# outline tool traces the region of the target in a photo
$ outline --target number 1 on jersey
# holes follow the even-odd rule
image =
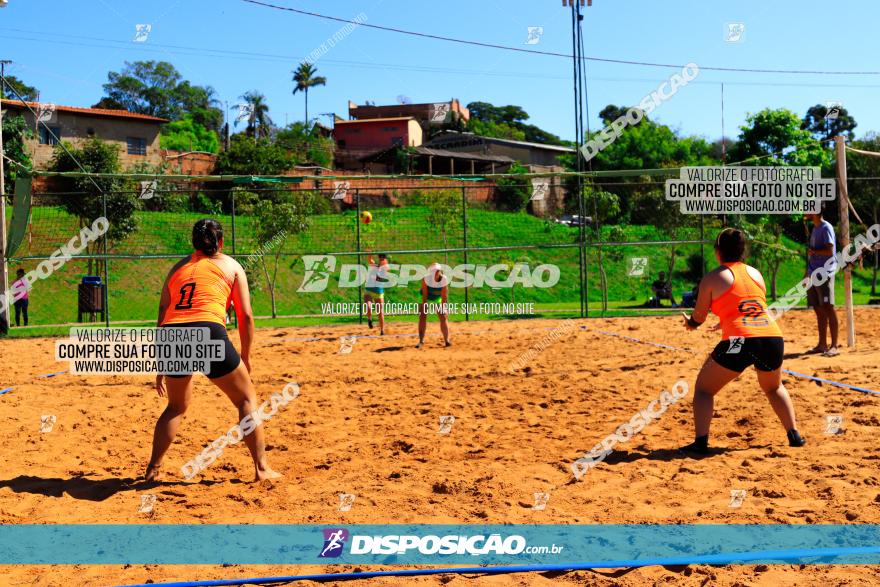
[[[192,308],[192,301],[196,286],[194,282],[181,287],[179,291],[181,295],[180,300],[175,307],[176,310],[184,310]]]

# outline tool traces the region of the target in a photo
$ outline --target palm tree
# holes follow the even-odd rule
[[[310,87],[317,86],[325,86],[327,81],[325,76],[316,76],[317,71],[313,64],[306,62],[302,62],[297,69],[293,71],[293,81],[297,83],[293,91],[294,96],[299,91],[305,92],[305,122],[307,126],[309,121],[308,114],[308,92]]]
[[[266,102],[265,96],[257,91],[250,91],[239,97],[252,107],[245,132],[247,136],[252,136],[256,139],[268,136],[273,123],[268,114],[269,108]]]

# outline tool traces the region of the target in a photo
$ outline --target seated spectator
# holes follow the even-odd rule
[[[667,280],[665,272],[660,272],[659,279],[653,282],[652,287],[653,296],[652,301],[652,307],[659,307],[663,304],[660,302],[664,299],[669,299],[673,307],[677,306],[672,291],[671,281]]]

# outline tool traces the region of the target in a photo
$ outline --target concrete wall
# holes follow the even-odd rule
[[[394,147],[394,139],[401,139],[405,146],[421,146],[423,139],[423,132],[416,120],[409,120],[371,120],[337,123],[333,131],[333,135],[338,144],[343,141],[344,146],[339,149],[352,150],[363,150],[380,151]]]

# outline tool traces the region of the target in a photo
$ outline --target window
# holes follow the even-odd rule
[[[132,137],[127,137],[127,150],[128,154],[133,155],[146,155],[147,153],[146,140],[142,138]]]
[[[394,137],[391,142],[392,146],[404,146],[404,141],[403,137]]]
[[[344,140],[339,140],[338,139],[337,144],[340,149],[345,149],[346,147],[346,141]]]
[[[86,133],[88,137],[93,137],[95,136],[95,132],[94,128],[90,127],[89,126],[86,130]]]
[[[39,127],[39,143],[43,145],[57,145],[61,137],[61,128],[57,126],[47,127],[42,124]]]

